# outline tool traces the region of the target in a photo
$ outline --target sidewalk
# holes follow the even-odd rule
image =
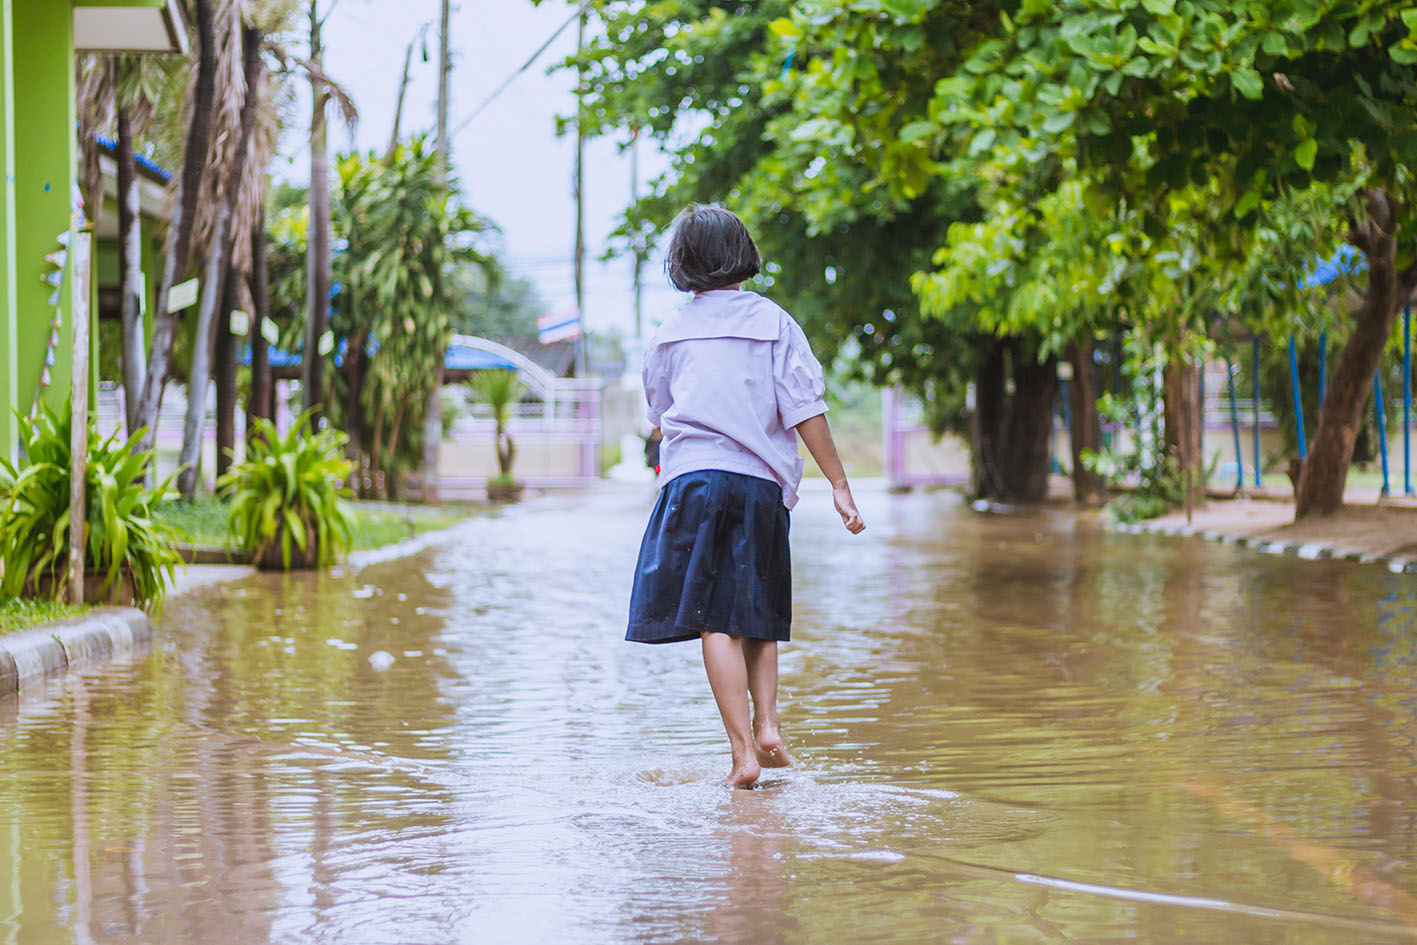
[[[1346,506],[1332,516],[1312,516],[1296,523],[1293,494],[1276,489],[1248,490],[1235,498],[1211,498],[1194,509],[1189,521],[1183,509],[1152,520],[1118,528],[1129,531],[1192,535],[1249,546],[1268,553],[1291,553],[1307,558],[1339,557],[1382,564],[1394,572],[1417,572],[1417,497],[1381,496],[1376,489],[1352,488],[1345,493]]]

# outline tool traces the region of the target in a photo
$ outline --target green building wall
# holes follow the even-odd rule
[[[14,44],[12,0],[0,0],[0,455],[12,461],[16,458],[18,431],[14,410],[19,402],[18,360],[19,356],[19,331],[18,327],[15,200],[14,93],[12,48]]]
[[[69,230],[77,161],[72,6],[52,0],[13,0],[14,120],[11,133],[17,154],[24,157],[15,163],[16,275],[16,308],[19,322],[18,407],[24,412],[32,401],[39,384],[49,341],[54,309],[47,303],[53,289],[42,278],[52,268],[44,256],[60,248],[56,238]],[[46,402],[57,408],[71,387],[72,315],[72,268],[66,264],[60,302],[63,320],[51,380],[43,395]]]

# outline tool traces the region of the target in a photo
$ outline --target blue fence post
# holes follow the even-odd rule
[[[1261,392],[1260,371],[1260,340],[1257,333],[1252,344],[1253,388],[1253,427],[1252,431],[1254,451],[1254,484],[1257,488],[1262,487],[1260,440]]]
[[[1379,369],[1374,378],[1374,394],[1377,426],[1379,433],[1379,443],[1383,483],[1380,495],[1386,496],[1390,494],[1388,457],[1381,384],[1381,373]]]
[[[1236,394],[1234,372],[1231,359],[1227,354],[1226,362],[1232,431],[1236,458],[1236,487],[1237,493],[1244,488],[1243,460],[1239,428],[1237,398]]]
[[[1300,385],[1294,336],[1290,334],[1288,341],[1288,353],[1290,365],[1292,394],[1296,424],[1299,455],[1301,460],[1306,458],[1307,452],[1306,437],[1304,427]]]
[[[1404,476],[1404,495],[1409,496],[1415,495],[1411,477],[1411,432],[1412,381],[1411,347],[1412,341],[1411,308],[1410,302],[1404,306],[1403,329],[1403,377],[1404,391],[1403,424]]]
[[[1321,413],[1326,391],[1326,365],[1327,333],[1324,329],[1320,335],[1319,351],[1318,404],[1318,409]]]

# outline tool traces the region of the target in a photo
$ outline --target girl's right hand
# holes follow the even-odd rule
[[[851,534],[858,534],[864,530],[865,526],[860,514],[855,505],[848,482],[843,481],[833,486],[833,499],[836,509],[841,516],[844,525]]]

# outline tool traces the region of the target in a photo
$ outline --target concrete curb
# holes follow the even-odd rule
[[[1109,530],[1130,534],[1150,534],[1168,536],[1195,537],[1224,544],[1247,547],[1264,554],[1289,555],[1305,560],[1338,559],[1367,564],[1376,564],[1395,574],[1417,574],[1417,558],[1398,555],[1373,554],[1343,547],[1314,542],[1306,543],[1269,540],[1247,535],[1222,533],[1217,531],[1176,524],[1161,524],[1143,521],[1132,523],[1108,522]]]
[[[126,607],[99,607],[81,615],[0,637],[0,697],[17,693],[27,685],[65,672],[70,668],[102,661],[150,639],[152,635],[151,621],[143,611]]]

